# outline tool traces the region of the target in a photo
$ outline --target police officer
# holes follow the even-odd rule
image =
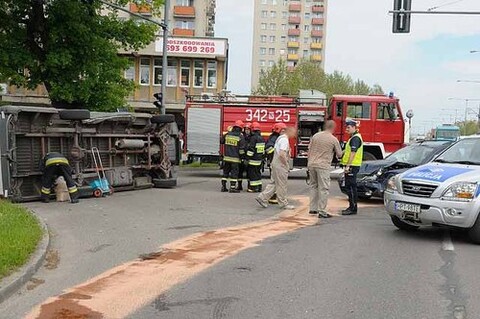
[[[259,122],[253,122],[252,125],[252,135],[251,135],[247,152],[248,164],[248,171],[249,185],[248,192],[254,193],[255,192],[262,192],[262,178],[261,169],[264,156],[265,152],[265,141],[261,135],[261,128]]]
[[[361,134],[358,131],[358,123],[351,119],[347,119],[346,123],[346,132],[350,134],[350,138],[347,142],[341,164],[344,168],[345,178],[345,187],[346,187],[349,200],[349,207],[342,211],[342,215],[352,215],[357,214],[358,208],[357,204],[358,200],[357,183],[357,177],[363,158],[363,142]]]
[[[273,159],[275,148],[274,148],[276,141],[280,135],[281,131],[287,127],[284,123],[275,123],[272,128],[272,132],[271,134],[268,138],[266,144],[266,149],[265,151],[266,155],[267,165],[271,173],[271,164]],[[267,201],[271,204],[278,204],[278,200],[276,194],[275,194]]]
[[[245,175],[249,175],[247,173],[248,168],[248,164],[247,160],[242,160],[242,161],[239,166],[239,175],[237,187],[237,190],[242,191],[243,189],[243,179]],[[245,140],[246,149],[247,147],[248,147],[251,135],[251,128],[252,124],[250,123],[246,123],[244,128],[243,135]]]
[[[56,153],[48,153],[43,159],[41,163],[42,178],[42,182],[41,197],[42,202],[48,203],[52,188],[55,181],[59,176],[63,176],[66,182],[71,199],[71,203],[78,203],[78,190],[72,176],[72,170],[70,166],[69,162],[62,154]]]
[[[239,166],[245,155],[245,141],[242,132],[244,125],[243,121],[237,119],[231,131],[229,131],[226,135],[222,137],[221,144],[224,144],[223,171],[222,186],[221,191],[224,192],[238,193],[237,184],[239,176]],[[230,181],[230,189],[227,189],[227,182]]]

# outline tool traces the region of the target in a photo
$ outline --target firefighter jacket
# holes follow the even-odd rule
[[[61,154],[59,153],[49,153],[42,159],[40,167],[41,171],[44,171],[46,167],[48,167],[54,165],[65,165],[69,166],[69,162],[68,159]]]
[[[222,137],[221,142],[224,146],[224,154],[223,159],[225,162],[240,163],[242,159],[245,155],[245,140],[243,135],[240,129],[235,127],[233,130]]]
[[[253,166],[261,166],[264,157],[265,151],[265,141],[261,135],[260,131],[255,131],[251,136],[247,152],[247,156],[249,160],[248,163]]]
[[[279,133],[275,132],[273,132],[269,137],[266,144],[266,148],[265,152],[267,156],[267,158],[273,158],[274,150],[275,143],[278,137],[279,137]]]

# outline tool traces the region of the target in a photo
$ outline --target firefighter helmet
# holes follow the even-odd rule
[[[252,125],[252,130],[255,131],[260,131],[261,129],[260,124],[257,122],[253,122]]]
[[[244,128],[244,122],[241,120],[236,120],[234,126],[237,127]]]
[[[279,133],[283,130],[287,128],[286,124],[282,122],[280,123],[276,123],[274,126],[274,132]]]
[[[252,125],[253,124],[249,122],[247,123],[246,123],[244,128],[247,129],[251,129]]]

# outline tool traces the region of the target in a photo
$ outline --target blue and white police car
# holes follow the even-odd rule
[[[422,226],[450,226],[467,230],[472,241],[480,245],[480,136],[460,140],[438,156],[433,162],[411,169],[390,179],[385,192],[384,203],[394,225],[403,230],[414,230]]]

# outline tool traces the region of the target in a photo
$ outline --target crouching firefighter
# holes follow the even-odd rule
[[[258,193],[262,191],[262,174],[261,172],[262,164],[265,152],[265,141],[261,135],[261,130],[260,125],[257,121],[252,124],[252,134],[249,143],[247,152],[248,164],[248,173],[249,185],[248,192],[258,192]]]
[[[71,201],[71,203],[77,203],[80,201],[78,199],[79,195],[78,190],[72,176],[72,168],[71,168],[68,160],[62,154],[56,153],[48,153],[43,159],[41,163],[42,179],[41,199],[43,203],[48,203],[52,188],[56,179],[60,176],[63,176],[67,185]]]
[[[280,132],[286,128],[286,127],[285,123],[275,123],[273,126],[271,135],[268,138],[266,145],[266,155],[267,165],[269,169],[269,170],[271,174],[271,164],[272,162],[275,149],[275,144],[277,140],[280,135]],[[278,200],[276,194],[275,194],[267,201],[271,204],[278,204]]]
[[[242,131],[244,124],[242,120],[237,120],[234,125],[231,131],[222,137],[221,144],[224,144],[223,172],[222,185],[221,191],[224,192],[238,193],[237,184],[239,176],[239,166],[245,155],[245,140]],[[227,189],[227,184],[230,180],[230,189]]]

